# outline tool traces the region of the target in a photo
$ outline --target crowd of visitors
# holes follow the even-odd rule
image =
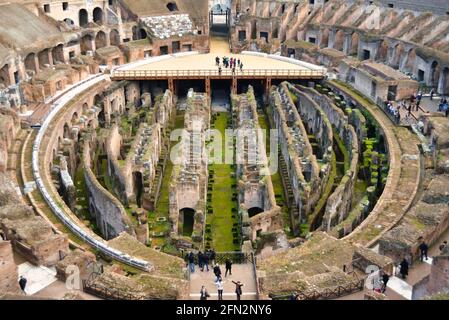
[[[221,75],[222,71],[222,67],[227,68],[225,69],[229,68],[232,72],[232,74],[235,74],[237,69],[241,72],[243,72],[243,63],[239,58],[227,57],[222,57],[221,59],[217,56],[215,59],[216,65],[218,68],[219,75]]]

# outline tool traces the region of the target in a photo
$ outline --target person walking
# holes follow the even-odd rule
[[[243,284],[239,281],[235,282],[236,281],[232,281],[236,286],[235,292],[237,297],[237,300],[241,300],[241,296],[243,292],[242,291]]]
[[[190,252],[188,256],[188,261],[191,274],[192,273],[194,273],[195,269],[195,258],[193,252]]]
[[[220,279],[219,277],[215,283],[217,287],[218,295],[218,300],[223,300],[223,289],[224,291],[223,283],[221,278]]]
[[[209,263],[210,257],[209,259],[210,254],[209,252],[205,252],[203,255],[203,261],[202,272],[204,269],[204,267],[206,267],[206,271],[209,272]]]
[[[433,87],[430,92],[430,100],[432,101],[434,96],[434,92],[435,94]]]
[[[215,57],[216,65],[217,66],[221,65],[220,64],[220,59],[217,55],[216,59]]]
[[[200,300],[207,300],[208,297],[210,297],[210,295],[204,285],[201,287],[200,294]]]
[[[202,252],[200,250],[197,257],[198,257],[198,265],[202,272],[204,269],[204,265],[203,267],[204,261],[204,257]]]
[[[226,270],[225,272],[225,276],[226,278],[229,271],[229,275],[232,275],[232,265],[233,263],[231,259],[227,258],[225,262],[225,266]]]
[[[423,241],[422,241],[419,247],[420,251],[420,259],[422,263],[424,256],[426,261],[428,258],[427,254],[428,252],[428,245]]]
[[[221,279],[221,277],[222,273],[220,268],[218,264],[216,264],[213,269],[214,275],[215,275],[217,279]]]
[[[210,258],[209,258],[211,265],[215,266],[213,265],[215,265],[216,255],[216,254],[213,248],[210,251]]]
[[[221,66],[219,66],[218,69],[219,76],[221,76],[222,70]]]
[[[241,63],[240,66],[240,72],[244,71],[243,70],[243,63]]]
[[[384,272],[382,276],[382,282],[381,293],[383,293],[386,291],[388,280],[389,282],[390,275],[388,273]]]
[[[409,264],[405,258],[404,258],[400,264],[400,273],[403,279],[405,280],[408,274]]]
[[[27,279],[25,277],[21,276],[20,275],[19,284],[19,285],[22,291],[25,292],[26,285],[27,283]]]

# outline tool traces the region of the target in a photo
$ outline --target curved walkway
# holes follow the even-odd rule
[[[373,247],[382,235],[395,226],[410,208],[418,191],[421,175],[420,152],[418,146],[420,142],[417,138],[405,128],[395,126],[382,110],[375,105],[371,104],[351,90],[332,80],[331,85],[339,91],[354,100],[368,111],[369,111],[382,128],[387,146],[389,157],[389,172],[384,190],[370,214],[355,230],[343,239],[369,247]]]
[[[39,161],[39,153],[42,147],[42,140],[53,119],[64,106],[77,95],[94,85],[106,79],[106,75],[96,75],[91,77],[72,88],[63,94],[52,104],[50,113],[48,114],[39,131],[34,142],[32,154],[32,163],[33,175],[37,186],[45,200],[53,212],[61,221],[65,225],[75,234],[93,247],[116,260],[149,272],[151,267],[150,263],[130,256],[118,250],[111,248],[103,241],[98,240],[98,238],[87,232],[74,221],[70,219],[55,199],[53,199],[42,178],[41,173],[41,167]]]

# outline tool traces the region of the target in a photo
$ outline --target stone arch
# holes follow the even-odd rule
[[[7,86],[11,85],[10,81],[9,72],[9,66],[10,65],[6,64],[0,69],[0,84],[4,84]]]
[[[42,69],[45,64],[51,65],[50,64],[49,53],[49,49],[47,48],[38,53],[38,58],[40,69]]]
[[[179,225],[181,226],[182,234],[189,237],[191,236],[193,231],[194,223],[195,210],[192,208],[185,207],[187,208],[182,208],[179,212]]]
[[[75,22],[71,19],[69,18],[67,18],[63,20],[66,24],[68,27],[73,27],[75,26]]]
[[[169,2],[166,6],[167,8],[170,12],[177,11],[179,10],[176,3],[174,2]]]
[[[433,61],[430,68],[429,81],[428,85],[434,87],[438,87],[438,83],[440,75],[441,70],[441,66],[439,64],[437,60]]]
[[[63,44],[60,44],[58,45],[52,49],[52,54],[53,64],[55,64],[58,62],[64,63],[65,59],[64,60]]]
[[[380,43],[379,48],[377,54],[376,60],[383,62],[384,62],[387,60],[388,54],[389,43],[385,40],[384,40]]]
[[[252,207],[248,209],[248,213],[249,217],[252,217],[260,213],[264,212],[264,210],[262,208],[258,207]]]
[[[115,46],[119,46],[120,44],[120,36],[119,32],[115,29],[112,29],[109,35],[110,39],[110,45]]]
[[[65,123],[63,129],[63,138],[66,139],[70,139],[71,135],[70,134],[70,127],[68,123]]]
[[[415,60],[416,58],[416,50],[413,48],[407,52],[407,54],[406,59],[402,68],[402,71],[409,72],[413,72]]]
[[[79,26],[82,27],[87,27],[88,23],[88,13],[86,9],[80,9],[79,12]]]
[[[132,40],[134,40],[134,41],[139,39],[138,36],[138,28],[137,26],[133,26],[132,29]]]
[[[147,37],[147,33],[145,29],[144,28],[140,28],[139,31],[139,39],[146,39]]]
[[[35,72],[37,72],[36,63],[35,59],[36,57],[35,53],[31,53],[27,55],[24,61],[25,65],[25,69],[28,70],[32,70]]]
[[[394,69],[399,69],[401,61],[401,59],[405,51],[404,47],[402,43],[398,43],[394,48],[393,55],[391,63],[391,67],[396,68]]]
[[[71,124],[72,126],[76,124],[79,120],[79,116],[77,112],[75,111],[72,115],[71,120]]]
[[[325,48],[329,46],[329,33],[330,33],[329,29],[325,28],[322,32],[320,46],[323,48]]]
[[[93,9],[93,20],[96,24],[101,25],[103,24],[103,10],[101,8],[97,7]]]
[[[443,70],[440,72],[440,76],[438,86],[438,91],[440,94],[447,95],[449,94],[449,67],[447,66],[441,69]]]
[[[97,50],[101,48],[106,47],[107,45],[106,35],[105,32],[101,31],[99,31],[96,36],[95,39],[95,46]]]
[[[338,30],[335,34],[334,42],[333,47],[335,49],[341,51],[343,51],[343,48],[345,35],[344,31],[340,30]]]
[[[85,34],[81,39],[80,45],[80,49],[82,54],[86,54],[87,51],[92,51],[93,49],[92,43],[93,39],[93,38],[91,34]]]
[[[357,55],[358,51],[360,36],[357,32],[353,32],[351,36],[351,45],[349,49],[349,55]]]

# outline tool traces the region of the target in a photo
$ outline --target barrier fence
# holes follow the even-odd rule
[[[234,73],[231,69],[223,69],[220,73],[218,69],[209,69],[205,70],[116,70],[111,73],[111,78],[129,79],[140,78],[187,78],[210,77],[243,77],[247,78],[254,77],[264,77],[311,78],[324,77],[327,71],[323,70],[307,70],[285,69],[245,69],[241,71],[237,68]]]

